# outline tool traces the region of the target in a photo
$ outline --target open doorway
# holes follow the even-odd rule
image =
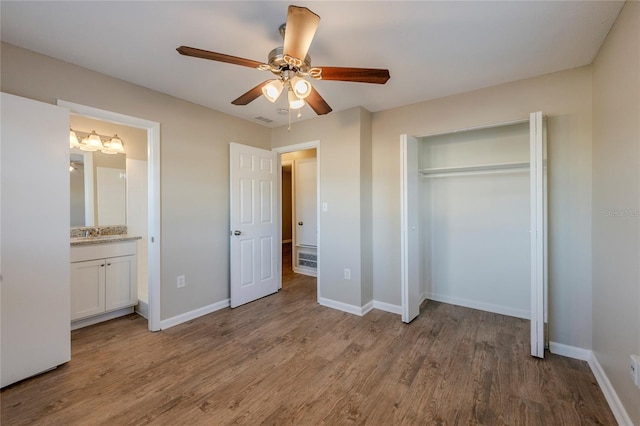
[[[109,153],[98,151],[83,151],[76,147],[70,148],[71,212],[70,223],[71,227],[95,227],[100,228],[125,226],[127,235],[141,237],[136,243],[136,272],[137,304],[134,311],[148,319],[149,313],[148,282],[148,187],[147,130],[79,115],[70,114],[70,126],[78,137],[93,131],[100,135],[117,135],[123,145],[123,152]],[[124,308],[123,314],[128,311]]]
[[[302,277],[317,277],[316,284],[318,296],[320,292],[319,265],[319,213],[318,202],[320,193],[319,168],[319,142],[307,143],[273,149],[279,153],[280,175],[280,208],[282,253],[282,288]]]
[[[126,171],[129,175],[127,189],[127,224],[133,233],[141,234],[145,240],[141,269],[142,291],[138,292],[146,299],[146,304],[138,304],[145,309],[150,332],[160,330],[160,194],[159,123],[61,100],[57,100],[58,105],[68,108],[71,114],[84,119],[100,121],[114,125],[127,126],[138,129],[145,134],[140,148],[142,152],[129,158],[126,163]],[[139,158],[146,156],[145,161]]]

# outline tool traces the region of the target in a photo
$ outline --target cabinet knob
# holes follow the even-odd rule
[[[104,264],[99,265],[102,267],[103,267],[106,265]]]
[[[110,266],[111,264],[112,263],[107,263],[107,266]]]

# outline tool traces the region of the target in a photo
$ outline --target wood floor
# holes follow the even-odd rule
[[[232,310],[228,308],[161,332],[148,333],[145,319],[132,315],[72,332],[72,361],[55,370],[4,389],[1,394],[1,425],[121,425],[148,424],[171,425],[268,424],[280,425],[353,424],[385,425],[402,424],[567,425],[616,423],[586,362],[550,355],[543,361],[529,357],[527,321],[430,301],[419,317],[407,326],[396,315],[375,310],[361,318],[316,304],[315,279],[290,273],[282,290],[277,294]]]

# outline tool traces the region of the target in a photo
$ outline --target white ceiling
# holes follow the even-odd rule
[[[309,7],[322,18],[309,52],[313,65],[389,68],[391,77],[386,85],[321,81],[311,82],[336,112],[360,105],[373,112],[584,65],[591,63],[624,3],[617,1],[300,1],[292,4]],[[201,1],[197,2],[137,1],[1,1],[1,39],[7,42],[258,123],[255,117],[262,116],[274,120],[270,126],[286,124],[287,116],[277,114],[277,109],[286,107],[285,96],[274,104],[261,97],[247,106],[234,106],[229,102],[267,78],[272,74],[244,67],[182,56],[175,51],[178,46],[185,45],[266,62],[268,52],[283,43],[277,29],[286,19],[287,1]],[[316,116],[307,105],[302,111],[304,119]]]

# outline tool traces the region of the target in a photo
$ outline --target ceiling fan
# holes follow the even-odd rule
[[[290,109],[299,109],[307,103],[319,116],[331,112],[331,108],[305,77],[323,80],[385,84],[390,77],[388,69],[333,67],[327,66],[311,67],[311,59],[307,53],[320,21],[320,17],[307,8],[290,5],[288,9],[287,20],[279,29],[284,41],[283,46],[273,49],[269,54],[267,63],[252,60],[186,46],[180,46],[176,50],[183,55],[229,63],[272,72],[277,78],[266,80],[234,100],[231,104],[246,105],[263,95],[271,102],[275,102],[286,88]]]

